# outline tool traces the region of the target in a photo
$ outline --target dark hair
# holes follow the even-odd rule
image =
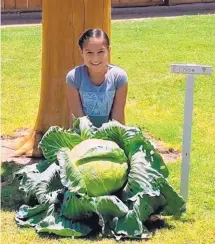
[[[106,43],[106,44],[108,48],[110,44],[109,42],[109,38],[107,34],[103,31],[100,29],[89,29],[85,31],[80,38],[78,42],[79,45],[82,50],[83,48],[83,46],[85,41],[90,39],[91,38],[98,38],[103,37]]]

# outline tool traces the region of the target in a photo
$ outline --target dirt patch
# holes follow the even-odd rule
[[[14,152],[14,150],[7,148],[3,146],[1,148],[1,162],[6,162],[4,161],[12,162],[12,161],[18,164],[32,164],[38,162],[40,161],[38,160],[42,160],[37,158],[32,158],[24,156],[16,157],[13,156]],[[11,142],[13,140],[7,140],[7,142]]]
[[[23,128],[19,128],[21,129],[16,129],[13,136],[3,135],[1,135],[1,162],[5,162],[5,161],[9,162],[13,162],[21,165],[32,164],[38,162],[42,159],[40,158],[32,158],[24,156],[16,157],[13,156],[14,152],[15,152],[14,150],[7,147],[7,144],[9,144],[13,142],[17,139],[28,135],[31,131],[31,130]]]
[[[15,157],[13,156],[14,150],[5,147],[5,144],[12,142],[16,139],[27,135],[30,133],[30,130],[21,128],[16,130],[13,136],[8,136],[2,135],[1,138],[1,162],[5,162],[6,161],[10,162],[12,161],[18,164],[22,164],[22,165],[35,163],[42,159],[40,159],[25,157],[27,156]],[[162,141],[158,140],[156,140],[148,134],[144,133],[145,137],[150,140],[155,144],[157,149],[163,158],[165,163],[173,162],[181,158],[181,154],[180,151],[176,150],[173,148],[168,148],[164,145]]]
[[[144,136],[149,140],[153,142],[156,146],[156,148],[161,155],[165,163],[168,163],[173,162],[179,159],[181,159],[181,153],[180,151],[170,147],[171,148],[166,147],[162,141],[160,140],[156,140],[148,134],[147,135],[144,131]]]

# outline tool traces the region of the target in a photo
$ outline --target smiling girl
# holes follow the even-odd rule
[[[109,38],[106,33],[99,29],[89,29],[81,36],[78,43],[80,48],[81,55],[83,59],[83,65],[77,66],[68,73],[66,78],[67,84],[67,98],[69,105],[70,111],[75,117],[88,116],[94,126],[99,127],[104,123],[113,119],[118,121],[123,124],[125,124],[125,112],[124,114],[127,94],[127,84],[128,80],[126,72],[121,68],[108,63],[110,49]]]

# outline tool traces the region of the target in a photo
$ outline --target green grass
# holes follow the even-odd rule
[[[183,113],[185,90],[185,79],[183,75],[169,74],[169,67],[170,63],[195,63],[212,65],[215,69],[215,15],[209,16],[192,16],[167,19],[154,19],[137,22],[122,22],[112,23],[111,45],[112,49],[112,62],[121,66],[127,71],[129,78],[129,88],[128,101],[126,109],[127,124],[137,125],[155,137],[160,139],[169,146],[180,149],[182,145]],[[170,218],[166,221],[168,227],[158,231],[148,243],[185,243],[189,244],[206,243],[215,243],[215,216],[214,212],[215,200],[215,149],[215,73],[211,76],[198,76],[195,80],[194,109],[193,122],[191,164],[189,198],[186,215],[180,219]],[[39,100],[40,87],[41,47],[41,26],[30,27],[8,28],[2,29],[2,133],[11,134],[15,129],[20,127],[29,128],[33,127],[36,118]],[[57,238],[45,236],[39,237],[33,229],[22,229],[17,227],[14,222],[14,212],[22,201],[22,196],[17,193],[17,184],[10,184],[2,188],[2,243],[78,243],[68,238]],[[181,161],[177,161],[168,165],[170,172],[169,182],[179,191]],[[2,169],[3,179],[9,178],[17,166],[3,164]],[[92,243],[111,244],[116,241],[106,239],[97,241],[82,239],[78,242],[86,244]]]
[[[8,28],[2,29],[2,102],[2,133],[7,134],[13,134],[13,131],[18,128],[32,128],[34,124],[39,103],[40,89],[41,51],[41,27],[15,27],[13,28]]]

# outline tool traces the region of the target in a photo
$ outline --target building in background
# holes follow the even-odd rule
[[[191,3],[204,3],[215,2],[215,0],[112,0],[112,7],[116,8],[125,7],[151,6],[166,5],[173,5]],[[1,11],[4,12],[15,12],[34,11],[41,11],[42,9],[42,1],[44,0],[1,0]]]

